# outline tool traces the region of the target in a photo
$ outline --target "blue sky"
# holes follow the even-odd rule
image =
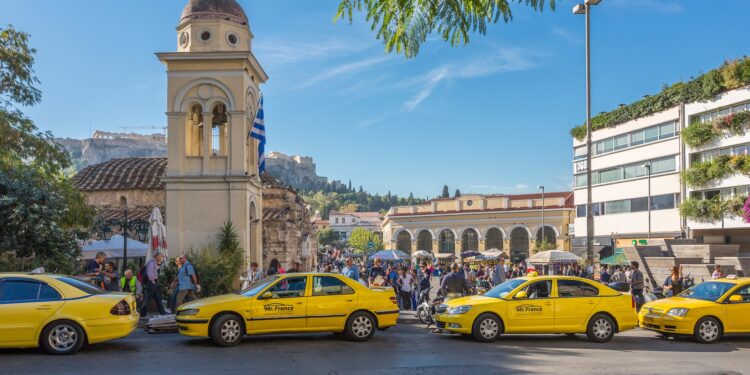
[[[585,116],[583,17],[570,14],[574,1],[559,0],[556,12],[534,13],[515,3],[512,23],[491,25],[487,36],[474,35],[469,46],[454,48],[434,37],[416,59],[407,60],[399,55],[386,55],[361,14],[352,25],[332,22],[338,0],[237,0],[246,8],[255,38],[253,50],[271,78],[264,88],[268,149],[315,157],[319,174],[361,185],[371,192],[409,194],[422,197],[439,195],[444,183],[465,193],[517,193],[534,191],[542,183],[549,191],[570,189],[572,177],[570,128],[582,122]],[[176,50],[175,26],[186,0],[135,0],[121,1],[69,0],[3,0],[0,25],[10,24],[32,34],[31,45],[38,49],[36,68],[44,95],[42,104],[26,111],[41,129],[52,131],[56,136],[84,138],[94,129],[122,131],[121,127],[160,127],[165,125],[166,74],[153,52]],[[592,15],[592,72],[593,114],[659,91],[662,85],[694,76],[750,52],[746,29],[750,0],[705,1],[701,0],[603,0]]]

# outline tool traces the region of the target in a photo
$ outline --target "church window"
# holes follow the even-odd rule
[[[226,107],[222,104],[218,104],[214,107],[212,119],[212,156],[227,156],[228,152],[228,141],[227,124],[228,118],[226,112]]]
[[[202,107],[199,105],[193,105],[191,108],[187,116],[186,147],[186,156],[202,156],[203,140],[203,122]]]
[[[204,41],[208,41],[211,37],[211,33],[208,31],[203,31],[201,34],[201,39]]]
[[[229,33],[227,36],[227,40],[228,42],[231,46],[235,46],[238,44],[239,40],[239,38],[237,34],[233,33]]]

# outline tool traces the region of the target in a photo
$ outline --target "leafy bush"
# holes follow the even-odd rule
[[[707,122],[705,123],[697,121],[684,129],[682,133],[682,140],[688,145],[694,148],[707,143],[712,142],[718,139],[720,133],[715,131],[715,129],[712,124]]]
[[[682,134],[684,142],[692,147],[698,147],[717,140],[726,132],[732,135],[744,135],[750,127],[750,111],[743,111],[714,119],[709,122],[704,122],[696,121],[685,129]]]
[[[707,222],[711,223],[719,221],[725,218],[733,218],[743,216],[743,210],[747,197],[742,196],[726,199],[722,199],[718,196],[711,199],[699,199],[691,198],[684,201],[679,207],[681,215],[700,222]]]
[[[750,155],[737,155],[733,156],[725,155],[720,155],[708,161],[693,163],[689,169],[685,170],[682,174],[683,181],[692,188],[704,186],[711,182],[719,181],[733,174],[741,174],[746,176],[750,176]]]
[[[750,85],[750,58],[746,57],[741,59],[726,62],[720,67],[687,82],[679,82],[664,88],[660,93],[637,101],[609,112],[603,113],[592,118],[592,126],[593,130],[609,127],[671,108],[681,103],[686,103],[709,100],[722,92]],[[572,129],[570,134],[578,140],[583,140],[586,135],[586,129],[585,124]]]
[[[244,258],[242,249],[239,242],[237,233],[231,222],[227,222],[219,229],[217,242],[215,246],[206,246],[196,253],[191,253],[191,262],[199,273],[202,290],[202,296],[211,296],[223,294],[232,293],[239,289],[239,278]]]

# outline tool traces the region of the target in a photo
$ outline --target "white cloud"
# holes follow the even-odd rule
[[[321,41],[304,41],[290,40],[278,38],[273,38],[269,39],[265,39],[253,45],[253,50],[264,63],[269,65],[280,64],[292,64],[312,60],[318,60],[342,56],[362,51],[373,46],[373,43],[358,41],[357,42],[340,39],[333,39]]]
[[[304,89],[339,76],[357,73],[378,64],[383,63],[391,59],[391,56],[381,56],[352,62],[340,65],[316,74],[310,79],[295,88],[298,89]]]
[[[434,69],[416,80],[420,88],[417,94],[413,97],[405,102],[404,107],[405,111],[412,111],[431,95],[441,82],[451,79],[470,79],[484,77],[507,72],[526,70],[535,66],[524,54],[522,50],[514,48],[499,48],[494,50],[492,54],[488,56],[461,63],[446,64],[440,67]]]
[[[513,187],[517,190],[520,191],[526,190],[530,188],[530,186],[526,184],[517,184]]]
[[[578,35],[565,28],[556,26],[551,29],[552,33],[558,36],[562,39],[570,43],[575,44],[583,44],[583,37],[582,39],[583,30]]]

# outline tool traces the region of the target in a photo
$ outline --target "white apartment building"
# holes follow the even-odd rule
[[[716,222],[709,222],[692,220],[687,220],[687,226],[690,232],[690,236],[704,243],[727,243],[740,244],[743,251],[750,251],[750,224],[745,223],[742,218],[726,219]],[[709,121],[742,111],[750,110],[750,87],[746,87],[727,92],[720,95],[712,101],[691,103],[684,106],[687,119],[687,124]],[[750,153],[750,132],[743,135],[733,135],[726,134],[716,142],[710,143],[694,149],[686,145],[685,157],[683,161],[687,167],[697,162],[710,160],[717,155],[745,155]],[[750,191],[750,177],[739,174],[735,174],[697,189],[686,187],[688,197],[702,199],[708,199],[718,196],[725,198],[739,196],[746,197]]]
[[[723,198],[746,196],[750,193],[750,177],[739,174],[731,174],[700,188],[691,188],[681,181],[680,172],[689,168],[693,163],[710,160],[717,155],[750,155],[750,132],[743,135],[724,134],[719,140],[694,149],[682,142],[680,134],[690,123],[709,121],[741,111],[750,110],[750,86],[722,93],[710,101],[688,103],[617,125],[597,130],[592,135],[593,147],[592,164],[594,228],[595,245],[600,248],[607,246],[619,247],[631,245],[632,240],[649,239],[648,198],[649,181],[646,165],[651,164],[651,239],[672,238],[684,236],[706,243],[739,243],[744,251],[750,251],[750,226],[740,218],[726,219],[714,222],[680,217],[679,206],[686,198],[709,199],[719,195]],[[577,208],[573,244],[574,251],[585,249],[586,231],[586,142],[574,139],[574,200]]]
[[[609,256],[612,248],[628,245],[634,240],[647,239],[649,235],[648,212],[649,180],[651,195],[651,238],[673,238],[681,235],[681,221],[678,209],[681,194],[680,165],[682,144],[680,138],[681,121],[680,108],[677,107],[596,131],[592,135],[592,201],[593,205],[595,250],[603,250],[600,255]],[[573,139],[574,157],[573,163],[574,177],[574,201],[576,205],[576,217],[574,227],[573,250],[577,252],[585,251],[587,233],[586,216],[587,188],[586,173],[586,142]],[[648,175],[647,165],[651,167],[651,179]]]
[[[380,235],[381,231],[381,220],[379,212],[355,212],[353,213],[334,211],[329,212],[329,218],[328,222],[331,229],[338,234],[340,240],[346,242],[350,237],[352,231],[356,228],[365,228]]]

